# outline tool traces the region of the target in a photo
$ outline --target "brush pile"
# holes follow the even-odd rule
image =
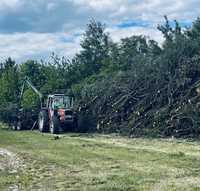
[[[88,103],[88,109],[98,118],[97,127],[99,131],[108,132],[118,132],[135,136],[146,135],[153,135],[183,137],[197,137],[200,133],[200,57],[195,57],[195,58],[184,60],[178,63],[173,75],[166,74],[156,75],[156,73],[160,74],[161,71],[152,71],[146,75],[142,75],[136,79],[133,75],[133,71],[123,73],[119,73],[114,77],[108,77],[107,79],[101,80],[92,85],[84,86],[87,93],[84,98],[85,102]]]
[[[153,56],[150,52],[144,54],[142,59],[133,64],[127,71],[119,71],[114,74],[110,75],[99,76],[94,84],[85,84],[82,90],[82,101],[87,104],[89,101],[88,108],[97,118],[97,129],[101,132],[116,132],[132,136],[138,136],[145,135],[165,137],[169,136],[180,137],[198,137],[200,134],[200,53],[199,48],[200,40],[199,33],[194,36],[194,31],[181,32],[178,23],[174,30],[171,29],[168,22],[164,28],[160,27],[166,38],[163,48],[159,54]],[[200,30],[200,18],[198,25]]]

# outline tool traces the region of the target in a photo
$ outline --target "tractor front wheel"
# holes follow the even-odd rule
[[[22,123],[19,121],[18,120],[16,130],[21,131],[22,129]]]
[[[41,111],[39,114],[38,123],[39,127],[39,131],[42,132],[47,132],[48,130],[48,115],[46,111]]]
[[[13,122],[13,124],[11,125],[11,129],[14,131],[18,130],[17,129],[17,121]]]
[[[60,123],[57,117],[53,116],[51,121],[50,124],[50,132],[53,134],[58,134],[60,131]]]

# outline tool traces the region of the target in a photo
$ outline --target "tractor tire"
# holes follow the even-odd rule
[[[72,128],[73,132],[78,132],[78,121],[79,120],[75,119],[72,126],[73,126],[73,130]]]
[[[19,120],[19,122],[17,122],[16,130],[19,131],[23,130],[22,129],[22,124]]]
[[[57,117],[55,116],[53,116],[51,121],[50,124],[50,130],[51,134],[59,134],[60,132],[60,123]]]
[[[11,125],[11,129],[14,131],[18,130],[17,129],[17,122],[15,122]]]
[[[11,128],[14,132],[15,131],[17,130],[17,126],[14,124],[12,124]]]
[[[43,110],[44,111],[40,111],[38,119],[38,123],[39,131],[42,132],[47,132],[49,130],[48,125],[48,116],[47,112]]]

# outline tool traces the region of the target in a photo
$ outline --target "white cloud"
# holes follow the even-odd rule
[[[43,59],[48,57],[53,52],[61,56],[66,56],[71,59],[74,55],[80,51],[80,36],[76,36],[76,38],[73,34],[61,33],[16,33],[14,34],[0,34],[0,49],[1,53],[0,56],[0,60],[4,60],[10,56],[18,62],[21,62],[32,58]],[[143,27],[137,27],[127,28],[121,29],[116,27],[114,28],[108,28],[107,30],[110,34],[115,42],[119,42],[121,38],[129,37],[133,35],[139,35],[139,34],[151,37],[152,38],[162,44],[163,39],[161,33],[155,29],[150,28],[150,29]]]
[[[142,35],[150,38],[156,41],[160,44],[162,44],[163,40],[164,40],[162,34],[157,29],[142,27],[120,28],[122,29],[118,28],[114,27],[116,28],[109,28],[108,27],[107,32],[109,32],[112,37],[112,38],[115,42],[119,42],[121,38],[130,37],[134,35]]]
[[[120,2],[122,3],[122,1],[120,0],[114,0],[116,1],[110,0],[72,0],[72,2],[78,5],[81,5],[90,7],[96,10],[100,10],[105,9],[103,10],[108,9],[112,9],[116,7],[114,6]]]
[[[17,8],[20,4],[20,0],[1,0],[0,3],[0,10],[11,9]]]
[[[49,11],[53,11],[56,7],[56,3],[51,2],[47,4],[47,10]]]
[[[78,52],[80,48],[79,43],[79,37],[74,38],[73,40],[69,40],[69,42],[65,42],[64,43],[63,38],[70,39],[73,37],[72,36],[68,34],[62,33],[57,33],[51,34],[45,33],[41,34],[35,33],[18,33],[14,34],[0,35],[0,51],[1,49],[0,60],[1,60],[5,59],[10,56],[18,61],[23,61],[26,59],[30,59],[33,57],[38,56],[38,59],[42,59],[44,54],[44,56],[48,56],[53,52],[62,56],[66,56],[70,58],[76,53]]]
[[[192,20],[196,18],[200,13],[199,4],[199,0],[168,0],[166,1],[158,0],[106,0],[70,0],[79,6],[89,7],[90,8],[100,12],[102,17],[104,16],[109,19],[110,18],[118,20],[120,19],[135,19],[148,20],[152,22],[157,22],[155,23],[161,22],[161,20],[164,15],[168,15],[170,19]]]
[[[0,0],[0,30],[2,34],[0,32],[0,59],[10,56],[18,60],[22,60],[43,57],[53,51],[59,54],[72,57],[80,48],[79,44],[80,38],[72,34],[82,33],[87,22],[92,18],[106,23],[108,27],[107,31],[109,31],[114,41],[118,41],[122,38],[133,35],[144,35],[156,40],[160,43],[162,42],[162,35],[156,28],[157,25],[164,21],[163,16],[168,15],[169,19],[175,19],[189,23],[193,21],[196,17],[200,15],[200,10],[199,6],[200,0],[134,0],[53,0]],[[125,21],[135,21],[139,22],[150,23],[150,25],[145,27],[139,26],[124,28],[115,27],[120,23]],[[63,36],[66,38],[73,39],[70,43],[70,41],[61,40]]]

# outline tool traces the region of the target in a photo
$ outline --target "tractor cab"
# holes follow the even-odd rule
[[[53,95],[49,95],[47,101],[47,107],[54,110],[62,109],[66,110],[71,109],[74,107],[74,101],[73,97],[67,95],[61,94],[55,94]]]

